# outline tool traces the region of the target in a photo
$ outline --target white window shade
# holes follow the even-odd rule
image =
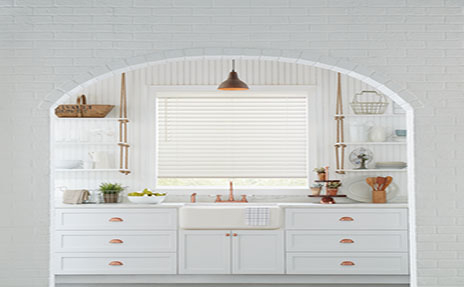
[[[158,177],[214,177],[229,178],[233,177],[252,178],[270,177],[275,178],[307,178],[307,96],[274,96],[264,97],[258,96],[228,97],[222,94],[212,97],[158,97]]]

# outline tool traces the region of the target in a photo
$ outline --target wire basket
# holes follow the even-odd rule
[[[353,98],[352,102],[350,104],[352,109],[355,114],[381,114],[385,113],[386,109],[389,104],[385,95],[378,93],[375,91],[361,91],[360,93],[356,94]]]

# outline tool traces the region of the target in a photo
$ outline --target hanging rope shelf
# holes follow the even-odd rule
[[[121,89],[120,108],[119,121],[119,142],[118,144],[120,148],[120,164],[119,171],[127,176],[130,172],[128,164],[129,158],[129,148],[130,146],[127,141],[128,136],[128,128],[127,126],[129,121],[127,117],[127,105],[126,88],[125,73],[122,73],[121,78]]]

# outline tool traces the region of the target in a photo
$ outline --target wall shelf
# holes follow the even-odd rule
[[[104,118],[63,118],[55,117],[54,119],[58,121],[118,121],[123,119],[121,118],[110,118],[112,117]]]
[[[364,115],[352,114],[336,114],[333,116],[338,117],[352,118],[361,117],[379,117],[377,118],[386,117],[404,117],[407,115],[405,114],[368,114]]]
[[[403,168],[401,169],[341,169],[335,171],[337,172],[406,172],[407,170],[407,168]]]
[[[57,145],[116,145],[119,143],[115,142],[87,142],[69,141],[70,142],[64,141],[58,141],[54,143]]]
[[[120,169],[55,169],[56,172],[113,172],[126,171],[128,170]]]
[[[342,143],[336,143],[336,145],[343,145],[341,144],[350,145],[405,145],[408,143],[406,142],[344,142]]]

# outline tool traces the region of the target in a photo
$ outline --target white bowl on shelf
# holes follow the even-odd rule
[[[83,161],[79,160],[55,160],[55,164],[54,164],[56,169],[75,169],[82,168]]]
[[[146,195],[142,196],[128,196],[129,201],[133,203],[140,204],[157,204],[161,203],[165,200],[166,196],[167,195],[161,196],[157,196],[153,195],[151,196]]]

